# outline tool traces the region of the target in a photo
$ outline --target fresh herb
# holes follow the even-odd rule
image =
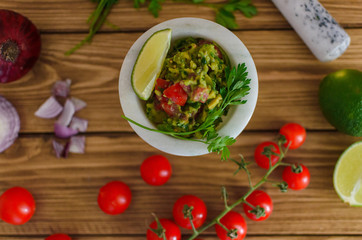
[[[234,66],[231,70],[226,69],[225,74],[226,86],[221,88],[220,92],[223,98],[222,103],[210,111],[204,122],[195,130],[187,132],[178,132],[167,130],[166,128],[156,129],[149,128],[130,119],[125,116],[121,116],[128,121],[138,126],[147,130],[169,135],[179,139],[201,142],[207,144],[209,152],[215,152],[221,155],[221,160],[227,160],[230,156],[229,146],[233,144],[236,140],[229,136],[220,136],[215,129],[216,127],[216,123],[227,110],[229,106],[234,105],[245,104],[247,100],[242,100],[249,92],[250,79],[247,78],[247,69],[244,63],[239,65],[235,68]],[[201,139],[187,138],[188,136],[198,132],[205,138]]]
[[[210,8],[214,9],[216,14],[215,19],[216,22],[228,28],[235,29],[239,26],[236,22],[234,12],[239,11],[246,17],[250,18],[256,15],[257,11],[256,7],[252,4],[252,0],[230,0],[224,3],[208,3],[203,0],[173,0],[176,2],[188,3],[210,7]],[[90,1],[98,3],[96,10],[91,14],[87,21],[90,26],[88,35],[79,43],[74,47],[65,53],[65,55],[70,55],[80,48],[86,43],[90,43],[93,37],[99,30],[104,23],[110,26],[111,28],[119,30],[119,28],[106,20],[109,13],[114,4],[118,3],[118,0],[92,0]],[[162,8],[161,4],[165,1],[163,0],[148,0],[148,10],[154,17],[158,17],[160,12]],[[139,8],[143,5],[147,5],[146,0],[134,0],[134,8]]]
[[[165,1],[163,0],[151,0],[149,6],[148,5],[148,10],[151,12],[154,17],[158,17],[160,9],[161,10],[162,9],[161,4],[161,3]]]
[[[111,23],[106,22],[106,19],[113,5],[117,3],[119,1],[117,0],[90,0],[93,2],[97,2],[98,4],[96,9],[89,17],[87,21],[87,22],[90,26],[88,35],[79,43],[74,47],[65,53],[65,55],[69,56],[86,43],[90,43],[92,40],[93,36],[97,33],[100,28],[105,22],[109,24]],[[117,26],[112,25],[112,28],[115,28]]]
[[[230,0],[226,2],[216,3],[208,3],[203,0],[174,0],[178,2],[183,2],[192,3],[198,5],[206,6],[214,9],[216,14],[215,17],[215,21],[220,24],[230,29],[235,29],[239,27],[235,19],[234,12],[240,11],[245,17],[250,18],[256,15],[257,11],[256,7],[252,4],[252,0]],[[136,1],[138,0],[133,0]]]

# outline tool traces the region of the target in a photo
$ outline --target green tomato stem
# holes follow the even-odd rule
[[[220,226],[226,231],[228,232],[229,230],[226,226],[219,221],[217,221],[216,224]]]
[[[245,200],[244,203],[245,204],[249,206],[249,207],[253,209],[256,207],[252,205],[252,204]]]

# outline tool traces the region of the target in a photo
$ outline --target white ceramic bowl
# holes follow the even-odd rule
[[[248,103],[241,105],[233,106],[230,110],[226,117],[223,118],[223,122],[218,128],[218,133],[223,136],[227,135],[235,138],[241,133],[249,121],[254,111],[256,105],[258,93],[258,80],[257,73],[254,62],[249,52],[240,39],[227,29],[220,25],[211,21],[197,18],[178,18],[163,22],[151,28],[138,38],[130,49],[125,58],[120,72],[119,81],[119,93],[121,105],[125,116],[137,122],[150,128],[156,128],[146,116],[144,111],[143,102],[137,97],[132,88],[131,83],[131,73],[140,50],[145,42],[154,32],[167,28],[172,28],[172,41],[189,36],[202,38],[213,41],[220,45],[229,57],[232,66],[242,63],[246,64],[249,78],[251,79],[250,88],[250,93],[245,98]],[[197,142],[181,140],[162,134],[144,129],[130,123],[135,132],[145,141],[152,146],[164,152],[175,155],[184,156],[193,156],[202,155],[208,153],[207,145]]]

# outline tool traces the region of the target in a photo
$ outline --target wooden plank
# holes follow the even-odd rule
[[[90,237],[86,236],[77,236],[75,237],[71,236],[73,240],[96,240],[100,239],[105,240],[144,240],[145,238],[144,236],[140,237],[141,236],[105,236],[101,235],[99,236],[94,236]],[[311,236],[270,236],[266,237],[260,236],[247,236],[246,240],[307,240],[311,239]],[[358,240],[362,237],[358,236],[348,236],[344,237],[338,236],[312,236],[314,240]],[[0,237],[0,240],[22,240],[26,239],[29,240],[44,240],[44,237],[28,237],[30,236],[23,237],[19,236],[21,237]],[[219,238],[211,236],[202,236],[202,240],[218,240]]]
[[[204,200],[208,208],[208,220],[221,212],[223,205],[220,195],[220,185],[226,186],[230,195],[230,202],[233,202],[247,191],[247,179],[244,174],[232,175],[236,168],[231,162],[221,162],[219,156],[212,154],[196,157],[179,157],[163,154],[171,160],[174,173],[169,182],[160,188],[146,185],[139,175],[139,166],[146,157],[160,152],[149,146],[134,134],[87,135],[86,154],[82,155],[73,154],[67,159],[56,159],[51,149],[51,135],[29,135],[20,137],[13,146],[0,156],[0,192],[15,185],[27,187],[33,194],[37,203],[37,210],[31,222],[21,226],[14,226],[0,222],[0,235],[44,235],[56,232],[66,232],[70,234],[144,234],[147,226],[152,220],[150,213],[155,212],[160,218],[172,218],[172,205],[177,198],[185,194],[196,194]],[[307,190],[284,193],[269,185],[261,187],[271,195],[274,203],[274,211],[269,220],[260,223],[247,220],[249,235],[316,235],[320,233],[327,235],[362,235],[362,221],[360,211],[341,202],[333,188],[332,178],[334,166],[339,156],[345,148],[359,139],[337,133],[323,132],[309,132],[305,144],[299,149],[289,152],[286,162],[301,162],[310,168],[312,182]],[[123,214],[116,216],[109,216],[99,210],[96,201],[99,188],[110,180],[120,180],[126,182],[132,190],[133,198],[130,208]],[[231,150],[232,156],[237,158],[239,153],[243,154],[247,160],[252,161],[254,149],[258,143],[273,139],[276,134],[268,132],[243,133]],[[254,182],[265,174],[265,170],[259,168],[253,164],[250,169],[253,175]],[[281,169],[271,176],[275,180],[280,179]],[[213,228],[206,233],[213,234]],[[240,207],[236,210],[241,211]]]
[[[49,97],[52,85],[58,79],[70,78],[74,81],[71,90],[72,95],[83,99],[88,103],[88,107],[76,114],[89,120],[89,132],[132,131],[128,123],[121,118],[122,113],[118,95],[118,79],[120,67],[128,50],[141,33],[118,34],[102,34],[96,37],[92,45],[86,46],[70,57],[64,56],[64,52],[69,49],[82,39],[84,35],[80,34],[49,34],[43,35],[43,50],[41,58],[32,71],[21,80],[0,86],[0,93],[14,103],[18,110],[22,121],[21,132],[52,132],[53,121],[40,119],[34,116],[36,109]],[[362,29],[347,30],[352,38],[352,44],[345,54],[337,60],[330,63],[321,63],[316,60],[307,48],[293,31],[241,31],[235,33],[245,44],[251,52],[257,67],[259,78],[259,96],[255,113],[247,127],[248,130],[256,130],[277,129],[286,122],[291,121],[299,122],[309,129],[333,129],[322,116],[318,106],[318,86],[324,75],[336,70],[346,68],[359,69],[362,56]]]
[[[69,32],[88,31],[88,26],[86,20],[95,8],[95,4],[88,0],[40,0],[36,1],[22,0],[2,0],[0,4],[0,8],[15,10],[23,14],[28,17],[38,26],[41,31],[50,32],[58,31],[63,32]],[[113,9],[109,17],[109,21],[118,26],[123,31],[145,30],[158,23],[171,19],[179,17],[200,17],[211,20],[215,20],[215,14],[213,9],[203,6],[196,6],[189,4],[174,3],[169,1],[163,4],[163,8],[158,18],[154,18],[147,10],[147,6],[137,10],[133,8],[133,1],[129,0],[127,1],[120,1]],[[236,19],[239,25],[239,29],[280,29],[291,28],[271,2],[267,0],[253,0],[259,12],[258,16],[248,19],[236,12]],[[362,27],[362,0],[347,0],[343,1],[331,0],[322,0],[320,1],[341,24],[346,27]],[[102,30],[109,31],[115,31],[106,25]],[[213,2],[222,2],[217,0],[212,1]]]

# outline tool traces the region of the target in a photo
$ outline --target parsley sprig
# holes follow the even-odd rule
[[[215,10],[215,21],[220,24],[231,29],[235,29],[239,26],[237,25],[234,13],[239,11],[246,17],[250,18],[257,14],[257,8],[252,4],[252,0],[228,0],[227,2],[217,3],[208,3],[203,0],[173,0],[176,2],[180,2],[193,4],[206,6],[211,8]],[[91,43],[94,36],[99,30],[102,26],[105,23],[111,27],[118,30],[118,27],[110,23],[106,20],[109,13],[112,8],[119,0],[90,0],[93,2],[97,3],[97,7],[89,17],[87,21],[89,25],[89,32],[87,36],[79,43],[74,47],[66,52],[65,55],[70,55],[87,43]],[[159,13],[162,9],[162,3],[166,0],[133,0],[135,8],[139,8],[145,5],[148,5],[148,9],[154,17],[158,17]]]
[[[252,0],[229,0],[225,2],[217,3],[209,3],[204,0],[174,0],[175,2],[188,3],[209,7],[215,10],[216,15],[215,16],[215,21],[220,24],[230,29],[235,29],[239,27],[236,21],[234,13],[238,11],[242,13],[245,17],[250,18],[256,15],[257,11],[256,7],[252,4]],[[161,4],[165,0],[149,0],[148,10],[152,13],[154,17],[158,17],[159,11],[162,9]],[[144,4],[146,0],[135,0],[135,6],[139,7],[141,2]]]
[[[220,89],[220,93],[223,99],[223,100],[219,107],[216,107],[209,112],[204,122],[195,130],[186,132],[178,132],[155,129],[147,127],[125,116],[121,116],[128,121],[138,126],[147,130],[169,135],[179,139],[200,142],[207,144],[209,152],[215,152],[221,155],[221,159],[225,160],[229,159],[230,155],[229,147],[236,141],[233,137],[227,136],[220,136],[216,130],[215,121],[222,117],[229,106],[234,105],[245,104],[247,100],[241,100],[250,92],[250,79],[247,78],[248,74],[245,64],[244,63],[230,69],[226,69],[225,74],[226,86]],[[186,138],[190,135],[198,132],[203,133],[203,139]]]
[[[239,11],[245,16],[245,17],[250,18],[256,15],[257,14],[257,10],[255,6],[251,3],[251,0],[229,0],[229,2],[222,4],[219,6],[216,5],[216,22],[226,27],[231,29],[235,29],[238,28],[238,24],[236,22],[234,12]]]

